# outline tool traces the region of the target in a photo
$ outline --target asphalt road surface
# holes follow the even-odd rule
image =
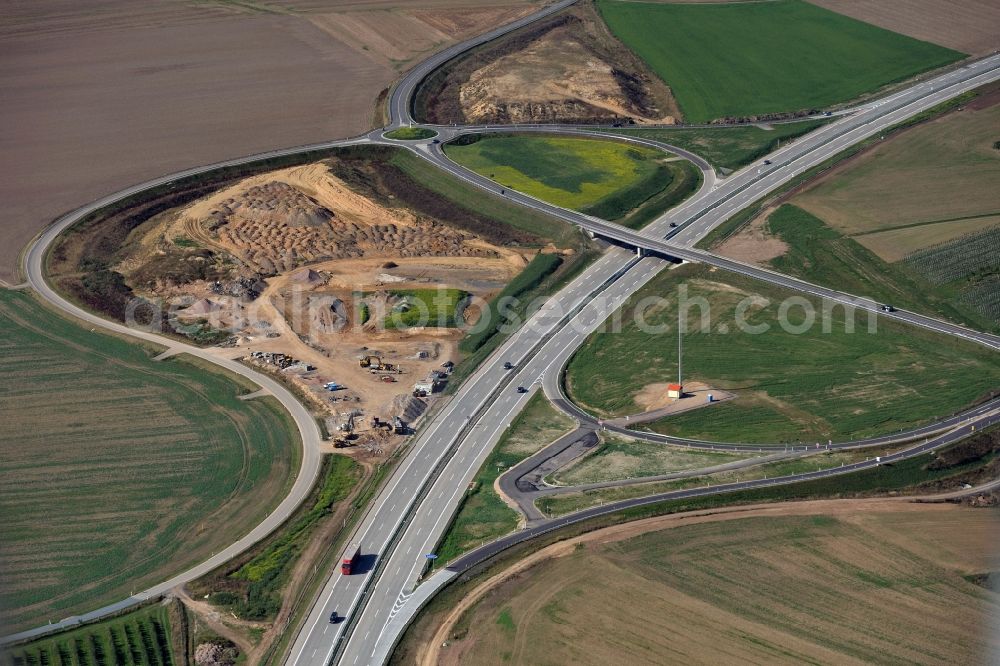
[[[368,510],[356,533],[362,547],[362,573],[346,577],[334,572],[323,589],[302,631],[295,638],[288,662],[362,664],[381,663],[421,601],[437,588],[429,582],[415,588],[429,553],[444,532],[466,486],[501,435],[553,367],[562,367],[569,354],[629,296],[669,264],[656,256],[642,258],[627,250],[615,247],[562,290],[478,370],[420,432],[396,470]],[[1000,77],[1000,57],[992,56],[845,113],[838,120],[768,156],[774,163],[765,169],[756,163],[719,183],[706,172],[706,188],[640,232],[557,208],[513,191],[508,198],[576,224],[599,236],[664,257],[705,263],[874,312],[880,304],[695,250],[693,245],[733,213],[847,147],[935,104]],[[367,142],[389,143],[378,129],[358,138],[274,151],[173,174],[118,192],[61,217],[38,238],[25,255],[28,283],[47,301],[87,323],[155,342],[198,357],[252,379],[281,401],[295,420],[303,440],[303,462],[291,494],[252,532],[203,564],[122,602],[66,622],[95,618],[156,595],[218,566],[275,529],[304,499],[318,471],[319,432],[310,415],[288,391],[267,377],[207,351],[101,319],[66,301],[47,285],[43,275],[44,254],[56,235],[99,207],[165,183],[222,166],[248,163],[264,158]],[[451,57],[573,3],[567,0],[438,54],[417,66],[396,86],[390,97],[391,127],[409,124],[412,95],[422,78]],[[913,313],[896,312],[884,315],[1000,349],[1000,338]],[[495,192],[498,186],[450,162],[435,143],[404,144],[452,174]],[[350,616],[347,622],[330,626],[327,620],[331,609]],[[579,132],[577,128],[553,127],[538,131]],[[510,360],[518,367],[505,372],[501,362]],[[430,580],[437,581],[455,572],[439,572]],[[442,137],[465,128],[442,128]],[[47,633],[53,627],[40,627],[34,633]]]
[[[550,337],[547,341],[532,333],[534,325],[519,332],[472,377],[452,399],[447,410],[424,430],[389,486],[361,528],[363,552],[377,554],[373,570],[347,578],[334,573],[295,642],[287,663],[383,664],[409,618],[448,573],[436,575],[418,587],[426,561],[460,503],[462,494],[510,421],[530,395],[511,392],[512,385],[533,386],[552,367],[561,367],[570,353],[627,297],[667,265],[666,260],[650,257],[637,260],[616,249],[556,296],[550,304],[565,312],[587,302],[574,325],[543,327]],[[798,175],[838,154],[845,148],[945,100],[999,77],[1000,59],[993,56],[868,105],[775,153],[768,172],[757,173],[756,164],[705,190],[640,232],[559,208],[520,193],[507,191],[507,198],[566,220],[603,237],[667,257],[706,263],[866,310],[1000,349],[1000,338],[914,313],[879,313],[880,304],[692,249],[693,244],[729,216]],[[449,161],[438,144],[428,141],[417,146],[417,153],[452,174],[496,194],[498,185]],[[594,293],[608,271],[625,273],[594,299]],[[505,384],[501,362],[508,360],[518,363],[512,382]],[[327,619],[332,610],[349,615],[349,622],[329,626]],[[398,101],[393,112],[405,120],[408,106]],[[833,472],[800,475],[785,482],[804,480]],[[678,220],[680,229],[667,239],[670,221]],[[931,440],[939,446],[949,441],[950,433]],[[746,482],[731,489],[756,487],[756,482]],[[558,133],[579,132],[578,128],[557,128]],[[865,467],[861,464],[843,468],[843,473]],[[980,417],[981,423],[996,418],[992,415]],[[642,504],[641,499],[622,507]],[[707,492],[726,492],[718,487]]]
[[[447,569],[453,574],[458,574],[516,544],[569,525],[630,508],[639,507],[671,500],[686,499],[739,491],[786,485],[812,480],[833,477],[900,462],[907,459],[948,445],[968,436],[972,431],[973,423],[952,430],[903,451],[835,468],[769,479],[760,479],[675,491],[611,503],[595,507],[557,518],[537,527],[525,529],[497,540],[478,549],[471,551],[454,561]],[[1000,411],[995,410],[988,415],[975,419],[975,429],[985,428],[1000,422]]]
[[[640,231],[633,231],[616,224],[557,207],[519,192],[504,189],[508,199],[563,219],[597,235],[631,247],[639,247],[663,256],[711,265],[857,309],[970,340],[1000,350],[1000,336],[980,332],[920,314],[899,310],[889,313],[881,311],[882,304],[862,296],[847,294],[694,248],[694,244],[723,222],[765,195],[866,138],[877,135],[900,122],[962,93],[1000,78],[1000,58],[998,54],[924,82],[884,99],[865,104],[854,112],[795,141],[767,157],[773,164],[764,167],[762,160],[701,191],[679,207],[667,213]],[[502,189],[497,184],[449,160],[439,145],[427,143],[418,147],[418,153],[453,175],[494,193]],[[527,130],[563,134],[580,134],[584,129],[559,127],[547,130],[537,129]]]

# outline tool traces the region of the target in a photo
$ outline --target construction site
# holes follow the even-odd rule
[[[389,454],[409,434],[444,387],[458,357],[457,344],[482,313],[482,306],[531,260],[538,248],[503,247],[472,233],[402,207],[388,207],[353,190],[331,173],[327,163],[315,163],[251,176],[185,205],[157,214],[130,234],[127,249],[114,267],[137,296],[166,303],[172,329],[193,338],[195,333],[216,342],[216,353],[240,360],[284,381],[314,410],[334,448],[354,448],[378,456]]]

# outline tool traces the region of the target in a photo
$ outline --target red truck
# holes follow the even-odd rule
[[[346,551],[342,560],[341,569],[343,575],[351,575],[356,564],[360,556],[360,545],[354,542]]]

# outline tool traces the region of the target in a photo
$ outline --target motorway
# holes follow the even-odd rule
[[[735,212],[853,144],[946,99],[1000,77],[1000,57],[984,59],[853,110],[768,157],[775,163],[759,174],[755,164],[719,182],[704,167],[705,185],[694,197],[639,232],[550,205],[512,191],[508,198],[564,219],[602,237],[645,251],[640,255],[615,247],[557,294],[470,377],[451,400],[417,435],[405,456],[367,512],[355,534],[375,567],[361,576],[331,576],[292,647],[288,663],[316,663],[375,664],[384,661],[406,621],[438,583],[415,587],[424,570],[424,555],[434,548],[460,501],[462,492],[509,423],[555,368],[561,368],[570,353],[628,297],[669,264],[665,257],[709,264],[877,313],[878,304],[694,249],[695,242]],[[495,193],[498,186],[450,162],[436,143],[385,141],[381,129],[350,140],[328,142],[256,155],[180,172],[120,191],[60,218],[33,243],[25,257],[27,280],[40,296],[72,316],[90,324],[168,346],[172,351],[188,353],[252,379],[281,401],[294,418],[303,441],[303,462],[290,495],[251,533],[202,564],[122,602],[71,620],[67,624],[100,616],[158,594],[214,568],[275,529],[305,497],[318,471],[320,433],[310,415],[286,389],[267,377],[209,351],[107,321],[68,303],[46,283],[43,272],[45,252],[57,235],[82,218],[105,205],[186,176],[265,158],[368,142],[403,145],[452,174]],[[410,71],[393,90],[389,101],[391,128],[413,123],[410,110],[414,91],[424,77],[447,60],[475,46],[573,4],[565,0],[511,24],[441,52]],[[1000,349],[1000,338],[913,313],[895,312],[888,316]],[[344,615],[356,609],[349,622],[330,626],[326,619],[334,608]],[[507,128],[440,128],[442,136],[467,131],[508,131]],[[519,128],[515,131],[586,132],[579,127]],[[515,371],[504,371],[501,366],[507,359],[517,364]],[[435,582],[450,574],[442,571],[430,578]],[[663,144],[659,147],[682,154],[680,150]],[[517,393],[517,385],[529,388],[528,393]]]
[[[969,340],[1000,351],[1000,337],[916,313],[899,310],[889,313],[880,310],[882,304],[870,299],[819,286],[763,268],[722,257],[694,248],[695,244],[717,226],[764,196],[857,143],[885,131],[900,122],[965,92],[1000,78],[1000,55],[995,55],[931,79],[884,99],[869,103],[767,156],[772,165],[754,163],[720,182],[712,183],[679,207],[668,212],[640,231],[634,231],[613,223],[561,208],[519,192],[507,191],[506,198],[574,224],[598,236],[632,247],[639,247],[662,256],[711,265],[867,312]],[[500,187],[489,179],[468,170],[447,158],[440,144],[425,143],[417,146],[417,153],[457,177],[493,193],[499,193]],[[513,132],[534,131],[562,134],[582,134],[588,132],[580,128],[560,126],[547,129],[538,126],[531,128],[507,128]],[[441,136],[443,140],[463,131],[456,128]],[[661,142],[656,143],[673,152],[681,151]],[[492,127],[489,132],[506,131],[500,127]]]
[[[372,572],[362,576],[333,576],[294,644],[289,663],[327,663],[348,625],[359,640],[347,642],[339,663],[377,663],[373,655],[394,612],[405,603],[426,562],[424,555],[432,552],[449,523],[469,482],[512,420],[539,387],[541,377],[563,352],[565,331],[575,328],[580,342],[607,318],[629,294],[660,272],[661,260],[641,261],[625,249],[614,248],[551,299],[464,383],[443,411],[421,429],[404,461],[400,464],[358,530],[362,553],[378,553],[379,578],[370,593],[376,603],[368,603],[352,624],[329,625],[330,611],[345,613],[355,606]],[[588,323],[584,326],[564,326],[569,317]],[[503,370],[504,360],[515,364],[515,370]],[[517,393],[518,385],[530,389],[525,393]],[[395,544],[390,554],[386,554],[387,543]],[[625,268],[629,276],[618,279]]]
[[[617,248],[546,304],[561,312],[581,311],[560,326],[556,315],[544,315],[515,334],[454,396],[447,409],[425,428],[359,530],[362,553],[378,553],[375,568],[361,576],[332,575],[294,643],[287,664],[337,663],[350,665],[384,663],[409,620],[430,596],[459,570],[455,567],[424,578],[425,556],[431,554],[460,503],[463,492],[516,413],[533,393],[517,394],[513,386],[532,386],[550,376],[619,303],[668,265],[664,258],[631,255]],[[694,244],[731,215],[850,146],[961,93],[1000,77],[1000,59],[993,56],[861,107],[767,157],[774,163],[764,172],[756,163],[718,184],[713,177],[699,193],[640,232],[560,208],[512,190],[505,195],[510,200],[563,219],[604,238],[665,257],[709,264],[884,316],[878,303],[719,257],[693,248]],[[406,142],[421,156],[451,174],[495,194],[500,186],[450,161],[437,142]],[[1000,349],[1000,338],[918,314],[896,311],[889,317]],[[448,58],[443,57],[402,81],[391,98],[392,127],[410,124],[410,97],[423,76]],[[471,131],[534,131],[571,134],[586,131],[573,127],[482,127]],[[957,436],[956,428],[905,453],[916,456],[926,447],[942,446]],[[784,483],[865,468],[866,462],[839,470],[801,475]],[[439,128],[439,142],[465,132],[470,128]],[[349,616],[349,620],[333,626],[326,620],[332,610]],[[996,409],[972,417],[976,423],[993,422]],[[518,365],[512,377],[506,377],[500,363],[510,360]],[[612,274],[622,274],[595,299],[593,295]],[[733,485],[733,489],[757,487],[756,481]],[[727,488],[689,492],[726,492]]]

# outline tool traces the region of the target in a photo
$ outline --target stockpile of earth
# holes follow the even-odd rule
[[[472,256],[497,257],[497,252],[473,243],[477,237],[429,219],[390,220],[380,224],[373,224],[336,214],[293,186],[282,182],[270,182],[252,187],[215,205],[202,225],[209,231],[217,234],[218,240],[250,268],[264,275],[272,275],[292,270],[304,264],[330,259],[385,255],[397,257],[442,256]]]

